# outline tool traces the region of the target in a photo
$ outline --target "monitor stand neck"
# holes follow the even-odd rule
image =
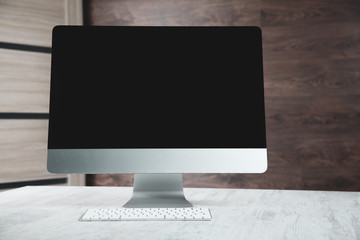
[[[122,207],[131,208],[177,208],[192,207],[192,204],[186,200],[183,191],[182,174],[135,174],[134,179],[134,185],[132,198]]]

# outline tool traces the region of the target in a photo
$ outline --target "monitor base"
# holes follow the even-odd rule
[[[122,207],[129,208],[177,208],[192,207],[193,205],[188,201],[186,199],[183,191],[182,174],[135,174],[134,179],[134,185],[132,198]]]

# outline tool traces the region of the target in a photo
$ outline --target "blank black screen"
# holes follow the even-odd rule
[[[57,26],[53,32],[49,129],[48,148],[53,149],[123,148],[266,148],[261,30],[255,27],[94,27]]]

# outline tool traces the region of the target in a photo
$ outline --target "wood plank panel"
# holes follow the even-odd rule
[[[295,1],[279,0],[263,0],[261,3],[261,27],[278,26],[290,26],[294,27],[298,25],[303,26],[309,26],[321,24],[325,22],[342,23],[353,23],[360,20],[360,2],[355,0],[335,0],[331,1],[327,0],[319,0],[315,1],[311,0],[299,0]]]
[[[315,96],[320,94],[330,96],[342,96],[346,98],[351,95],[360,95],[360,57],[358,58],[347,58],[341,59],[321,58],[302,60],[301,61],[292,59],[287,61],[283,60],[283,61],[278,60],[268,61],[264,62],[265,82],[265,93],[267,97],[270,97]]]
[[[332,22],[315,25],[278,26],[267,27],[263,27],[263,39],[264,61],[287,61],[292,60],[305,61],[313,59],[343,59],[360,58],[360,31],[359,27],[360,21],[350,23],[342,23]]]
[[[25,181],[47,179],[66,177],[66,175],[57,175],[48,173],[46,168],[47,134],[48,120],[8,120],[0,119],[0,183],[14,182],[19,181]]]
[[[53,0],[49,1],[45,0],[0,0],[0,41],[5,42],[24,44],[51,47],[51,33],[53,26],[63,24],[65,20],[65,13],[64,0]]]
[[[23,51],[0,49],[0,112],[40,112],[44,113],[48,112],[49,106],[50,74],[51,54],[39,53]]]
[[[171,25],[175,26],[196,25],[260,25],[260,13],[258,10],[260,6],[260,0],[251,0],[241,1],[231,0],[227,1],[217,0],[200,0],[196,1],[188,0],[181,1],[171,0],[161,0],[147,1],[137,0],[133,1],[125,0],[120,1],[114,0],[106,1],[88,1],[84,3],[85,11],[85,25],[157,25],[162,26]]]
[[[68,25],[83,25],[83,7],[82,0],[65,0],[65,24]]]
[[[346,190],[355,190],[359,189],[360,176],[358,172],[353,169],[360,169],[360,151],[359,147],[360,137],[360,108],[359,104],[353,104],[360,102],[360,96],[357,95],[344,98],[343,96],[335,96],[283,97],[269,97],[266,99],[267,103],[267,141],[269,153],[269,167],[268,172],[264,175],[274,175],[274,170],[278,168],[284,168],[283,177],[285,183],[278,183],[279,188],[290,180],[293,181],[293,173],[294,169],[300,170],[298,177],[299,182],[295,183],[296,189]],[[346,186],[339,183],[344,181],[348,182]]]

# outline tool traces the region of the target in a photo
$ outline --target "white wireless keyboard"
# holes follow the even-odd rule
[[[85,213],[81,218],[80,221],[208,221],[212,219],[211,214],[209,208],[98,208],[96,209],[88,209]]]

